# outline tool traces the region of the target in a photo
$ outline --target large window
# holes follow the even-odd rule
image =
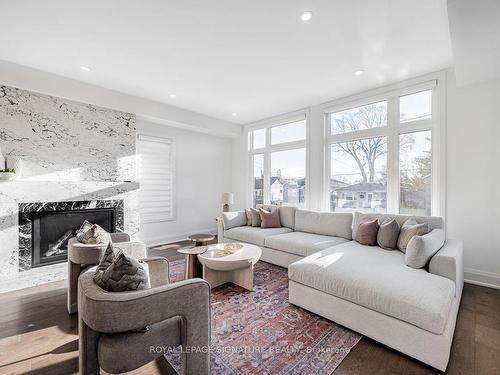
[[[432,139],[437,121],[433,104],[435,82],[431,82],[424,88],[417,88],[413,91],[396,92],[379,96],[376,100],[364,102],[360,101],[342,105],[339,109],[326,111],[327,135],[327,162],[329,166],[329,182],[327,186],[330,211],[396,212],[415,215],[432,215],[435,202],[433,179],[434,172]]]
[[[299,115],[298,117],[250,130],[249,135],[252,200],[253,205],[262,204],[290,205],[304,208],[306,200],[306,144],[307,124],[305,115]]]

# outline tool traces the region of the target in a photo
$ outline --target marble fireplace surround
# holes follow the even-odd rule
[[[30,268],[26,264],[26,248],[20,247],[20,234],[23,235],[24,229],[19,227],[19,207],[23,211],[28,203],[37,207],[50,207],[53,201],[62,206],[77,202],[87,202],[91,205],[104,201],[123,201],[123,231],[130,234],[132,239],[138,239],[139,224],[138,203],[139,185],[136,181],[136,114],[123,112],[0,84],[0,146],[3,156],[20,157],[23,166],[20,180],[0,182],[0,292],[23,288],[66,278],[66,263],[52,264]]]
[[[33,228],[32,213],[45,211],[64,211],[68,212],[76,210],[111,208],[115,209],[115,232],[123,232],[124,226],[124,207],[123,200],[92,200],[90,201],[74,201],[52,202],[32,202],[19,204],[19,254],[18,258],[19,268],[19,272],[27,271],[33,267],[32,260],[33,245],[32,240]]]

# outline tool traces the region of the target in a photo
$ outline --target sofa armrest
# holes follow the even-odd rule
[[[127,233],[123,233],[121,232],[119,233],[110,233],[111,239],[113,243],[126,242],[130,242],[130,237]]]
[[[463,242],[460,240],[452,239],[447,239],[443,247],[432,257],[429,266],[429,272],[452,280],[455,284],[455,298],[460,299],[463,287],[464,278],[463,273]]]
[[[224,230],[223,219],[222,217],[218,217],[216,218],[217,226],[217,235],[218,243],[223,243],[224,241]]]
[[[168,284],[170,282],[169,277],[169,264],[166,258],[160,257],[150,257],[139,260],[146,263],[148,267],[150,282],[152,288]]]

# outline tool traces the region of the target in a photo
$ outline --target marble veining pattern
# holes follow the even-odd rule
[[[77,102],[7,86],[0,86],[0,146],[4,155],[19,156],[23,161],[23,178],[39,180],[100,181],[136,181],[135,158],[135,140],[136,134],[135,115],[114,110]]]
[[[136,134],[135,115],[6,86],[0,85],[0,147],[3,154],[20,157],[23,162],[22,178],[12,182],[0,182],[0,292],[31,286],[50,281],[66,278],[66,265],[62,263],[29,269],[22,266],[26,256],[20,248],[20,235],[26,237],[19,229],[19,204],[30,203],[40,207],[51,202],[78,202],[123,201],[123,231],[130,234],[132,239],[138,240],[139,228],[138,197],[139,185],[136,181]]]

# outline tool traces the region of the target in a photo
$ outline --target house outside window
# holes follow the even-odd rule
[[[327,135],[327,185],[330,211],[341,212],[351,212],[356,211],[380,213],[386,212],[416,215],[439,215],[439,190],[437,176],[437,149],[440,125],[437,81],[433,80],[413,87],[408,87],[365,99],[361,98],[331,106],[325,110],[325,119]]]
[[[252,191],[252,205],[262,204],[287,205],[299,207],[306,207],[307,153],[306,143],[307,137],[307,119],[305,111],[279,120],[262,123],[254,127],[249,127],[249,150],[251,171],[250,171]]]

